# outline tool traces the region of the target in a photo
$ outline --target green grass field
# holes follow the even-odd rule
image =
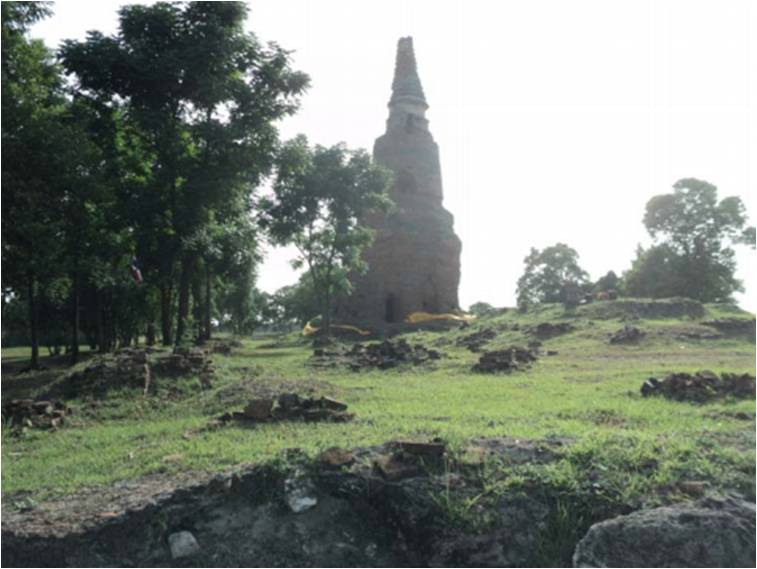
[[[501,436],[565,440],[563,458],[540,468],[498,466],[497,484],[515,486],[533,477],[568,490],[599,478],[602,490],[616,500],[632,502],[685,491],[684,481],[702,483],[709,489],[734,490],[754,498],[755,460],[755,400],[727,400],[701,405],[640,397],[639,387],[646,378],[680,371],[755,372],[755,345],[752,339],[681,340],[679,334],[704,329],[697,322],[723,316],[752,317],[710,304],[705,318],[674,320],[642,320],[631,322],[647,332],[638,346],[610,346],[607,336],[625,324],[617,319],[599,319],[591,306],[567,316],[559,305],[524,314],[513,312],[479,321],[466,330],[415,332],[404,337],[442,351],[445,357],[429,365],[382,371],[315,370],[306,365],[313,349],[297,334],[281,338],[246,339],[230,356],[214,355],[217,374],[212,388],[203,390],[197,378],[159,381],[158,393],[145,399],[136,391],[111,392],[98,406],[82,400],[69,401],[77,412],[59,432],[33,431],[18,437],[4,426],[2,440],[2,493],[27,491],[36,499],[68,492],[85,485],[105,484],[150,473],[192,470],[226,470],[241,464],[283,460],[283,449],[297,448],[312,456],[330,446],[355,447],[401,438],[426,440],[437,436],[447,441],[453,454],[463,455],[466,442],[473,438]],[[343,400],[358,416],[352,423],[280,423],[249,427],[233,424],[213,430],[202,429],[210,420],[226,411],[241,409],[252,394],[283,391],[324,394]],[[485,349],[526,344],[524,332],[509,330],[517,322],[521,327],[547,321],[570,321],[577,330],[543,342],[542,351],[555,350],[559,354],[541,357],[529,370],[508,375],[482,375],[469,371],[479,356],[453,344],[456,338],[484,327],[508,326]],[[21,348],[3,349],[3,399],[40,393],[70,370],[60,365],[38,374],[14,375],[26,353]]]

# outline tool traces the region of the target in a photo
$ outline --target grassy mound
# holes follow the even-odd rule
[[[497,488],[527,487],[537,481],[556,501],[576,490],[598,493],[615,504],[653,503],[700,488],[732,490],[754,497],[754,401],[726,399],[695,406],[659,398],[642,398],[638,387],[648,378],[708,369],[716,373],[755,373],[755,344],[742,336],[701,337],[680,335],[681,326],[692,326],[691,317],[708,320],[749,315],[675,299],[668,301],[613,301],[581,307],[573,314],[554,304],[523,314],[514,311],[481,320],[466,328],[443,331],[419,330],[402,336],[407,342],[440,349],[446,355],[431,366],[400,366],[357,373],[339,367],[319,369],[306,365],[313,353],[311,344],[298,336],[246,339],[227,356],[215,356],[213,385],[205,388],[197,377],[176,378],[178,384],[192,382],[196,387],[175,398],[158,393],[144,396],[139,388],[127,386],[99,406],[77,398],[65,402],[78,410],[64,428],[56,432],[32,432],[19,439],[3,428],[2,475],[4,497],[23,494],[35,501],[88,486],[141,478],[146,475],[193,471],[214,472],[249,463],[270,463],[285,460],[284,449],[297,448],[312,458],[331,446],[351,448],[398,440],[445,440],[451,453],[464,453],[469,441],[483,436],[566,441],[564,454],[551,464],[481,464],[474,467]],[[352,423],[283,422],[248,426],[231,423],[221,428],[206,429],[211,419],[245,402],[247,396],[274,396],[286,392],[336,397],[358,415]],[[529,368],[507,377],[474,373],[471,369],[482,354],[472,352],[459,339],[486,328],[496,333],[486,335],[481,349],[491,351],[530,343],[549,357],[539,357]],[[22,365],[18,348],[4,353],[3,395],[8,385],[14,396],[35,397],[72,370],[53,366],[41,374],[13,375],[13,366]],[[609,338],[632,308],[654,305],[633,323],[646,333],[637,344],[609,345]],[[535,343],[532,331],[542,323],[571,323],[566,332]],[[458,503],[449,507],[471,511]]]
[[[646,299],[622,299],[611,301],[600,301],[581,307],[579,311],[581,315],[590,318],[604,319],[623,318],[668,319],[691,319],[702,318],[705,313],[705,307],[699,302],[686,298],[671,298],[658,300]]]

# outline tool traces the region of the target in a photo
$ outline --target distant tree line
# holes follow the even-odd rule
[[[630,269],[619,278],[612,270],[595,282],[591,282],[586,271],[581,268],[577,251],[562,242],[539,251],[533,247],[524,261],[525,269],[517,284],[518,307],[525,308],[537,303],[562,302],[566,283],[571,283],[584,293],[615,291],[634,297],[662,298],[680,296],[706,302],[730,302],[735,292],[743,291],[743,285],[735,276],[736,267],[733,246],[741,244],[755,247],[755,227],[747,225],[746,209],[739,197],[728,197],[718,201],[716,186],[704,181],[691,178],[680,180],[674,184],[672,193],[654,196],[647,204],[643,222],[654,242],[648,249],[639,247]]]
[[[710,183],[690,178],[676,182],[671,193],[655,196],[647,203],[643,222],[654,242],[649,248],[639,247],[630,269],[619,275],[612,269],[594,282],[580,265],[578,251],[563,242],[540,249],[532,248],[524,260],[524,271],[517,283],[517,304],[522,310],[538,304],[565,302],[566,282],[576,287],[582,297],[604,293],[647,298],[687,297],[704,302],[730,302],[735,292],[743,291],[743,285],[735,276],[736,266],[733,247],[739,245],[755,246],[755,228],[748,225],[744,204],[739,197],[728,197],[718,201],[717,188]],[[269,299],[279,320],[301,325],[322,312],[322,306],[306,273],[298,284],[285,287]],[[499,310],[487,302],[477,302],[468,307],[471,314],[482,317],[498,314]]]

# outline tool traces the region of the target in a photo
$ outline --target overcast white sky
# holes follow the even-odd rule
[[[369,148],[384,130],[397,38],[413,35],[420,76],[428,99],[430,128],[440,147],[445,199],[463,243],[460,303],[464,307],[481,300],[497,305],[514,305],[515,286],[529,248],[565,242],[579,251],[581,263],[595,279],[612,268],[619,274],[629,267],[638,243],[649,243],[641,221],[647,200],[686,176],[700,178],[717,185],[721,196],[738,195],[746,202],[749,213],[757,219],[757,2],[746,0],[677,1],[539,0],[486,1],[466,0],[450,1],[260,0],[251,2],[249,28],[264,40],[273,40],[293,51],[294,66],[311,75],[312,85],[298,114],[281,123],[282,138],[305,132],[311,141],[327,145],[343,141],[352,147]],[[101,0],[97,2],[56,2],[55,15],[32,30],[54,47],[64,38],[83,38],[87,29],[116,32],[116,7],[127,2]],[[297,279],[289,265],[290,251],[272,250],[260,271],[259,287],[270,292]],[[740,299],[745,308],[757,309],[757,275],[754,251],[740,248],[738,274],[748,289]]]

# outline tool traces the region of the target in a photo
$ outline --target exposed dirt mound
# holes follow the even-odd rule
[[[524,565],[524,560],[531,558],[541,547],[541,536],[545,535],[549,525],[551,510],[544,502],[526,496],[504,495],[494,504],[492,514],[499,519],[495,528],[478,534],[470,534],[452,531],[434,542],[428,566],[433,567],[509,567],[542,566],[541,564]],[[524,525],[529,529],[524,531]]]
[[[72,409],[61,401],[34,400],[26,399],[21,400],[17,399],[11,401],[2,407],[2,416],[4,424],[13,428],[15,432],[22,433],[31,428],[58,430],[64,424],[66,416],[72,414]]]
[[[134,348],[121,350],[112,355],[99,356],[83,370],[72,374],[65,380],[65,389],[68,396],[91,396],[100,397],[106,395],[109,390],[128,387],[141,389],[144,395],[148,394],[151,384],[151,367],[149,363],[147,350]]]
[[[479,358],[479,362],[472,367],[473,371],[487,373],[494,373],[501,372],[508,373],[525,369],[538,358],[533,350],[515,346],[501,350],[486,352]]]
[[[724,373],[719,378],[715,373],[708,371],[700,371],[695,374],[681,373],[668,375],[662,381],[652,377],[643,383],[640,393],[644,396],[660,395],[678,401],[704,402],[729,396],[740,398],[755,398],[755,377],[747,373],[741,375]]]
[[[457,339],[454,344],[459,347],[465,347],[471,351],[476,352],[480,351],[484,344],[493,339],[498,335],[497,331],[492,328],[486,328],[458,338]]]
[[[704,307],[700,302],[685,298],[675,298],[653,300],[631,299],[622,299],[591,304],[581,308],[580,313],[586,317],[600,319],[612,319],[616,318],[637,319],[643,318],[650,319],[664,319],[699,318],[703,317],[705,312]]]
[[[529,330],[529,334],[533,335],[540,340],[545,340],[571,332],[575,330],[575,327],[569,323],[562,323],[542,322]]]
[[[260,398],[251,400],[242,412],[227,413],[218,420],[227,421],[234,420],[246,422],[267,422],[300,420],[308,422],[320,421],[343,422],[352,420],[355,415],[347,412],[348,405],[327,397],[314,398],[310,397],[302,397],[296,393],[284,393],[275,398]]]
[[[551,462],[558,459],[562,454],[561,450],[568,442],[564,439],[534,440],[504,436],[500,437],[482,438],[475,439],[461,452],[460,463],[466,466],[479,466],[491,461],[498,461],[513,465],[544,463]]]
[[[641,341],[642,338],[647,334],[635,326],[627,325],[613,333],[610,337],[609,342],[611,344],[635,344]]]
[[[208,350],[196,347],[181,347],[175,349],[172,353],[166,354],[150,348],[126,348],[109,355],[98,356],[85,368],[68,376],[62,384],[63,394],[67,397],[88,397],[101,398],[106,396],[110,390],[128,388],[139,388],[145,396],[155,391],[156,384],[161,377],[173,378],[190,375],[197,375],[205,388],[210,386],[215,371]]]
[[[746,336],[754,339],[756,322],[755,318],[749,319],[745,319],[729,317],[708,321],[702,322],[703,325],[714,328],[723,334],[733,336]]]
[[[445,452],[445,445],[440,442],[423,443],[406,441],[395,441],[387,445],[388,454],[381,455],[373,459],[372,463],[374,471],[385,480],[389,482],[396,482],[421,475],[428,474],[428,468],[439,461]]]
[[[477,476],[468,477],[449,471],[444,458],[451,460],[442,442],[397,441],[379,446],[349,450],[338,448],[327,449],[314,462],[297,453],[288,454],[285,468],[255,467],[216,476],[194,473],[159,475],[85,490],[24,509],[11,507],[18,496],[4,496],[2,527],[2,560],[8,566],[245,566],[301,567],[306,566],[458,566],[462,565],[535,566],[540,543],[549,537],[548,521],[554,507],[540,491],[503,495],[484,491]],[[470,503],[487,518],[487,531],[481,534],[450,520],[448,503]],[[587,524],[622,512],[597,507]],[[485,446],[496,454],[499,444]]]
[[[355,371],[372,368],[387,369],[395,367],[401,364],[409,364],[416,365],[439,359],[442,354],[436,350],[427,348],[421,344],[410,345],[406,340],[401,339],[394,342],[389,340],[365,345],[358,343],[349,348],[341,346],[336,346],[329,348],[316,348],[309,364],[318,367],[332,367],[344,365]]]

